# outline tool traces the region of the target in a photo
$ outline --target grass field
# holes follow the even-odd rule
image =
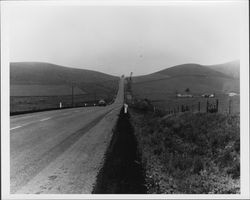
[[[199,107],[199,101],[200,103],[200,112],[206,112],[207,101],[211,104],[216,104],[216,102],[217,98],[219,103],[218,108],[218,112],[223,113],[229,113],[229,109],[230,109],[230,113],[239,113],[240,111],[240,96],[229,97],[227,94],[218,94],[213,98],[205,98],[200,96],[203,94],[195,94],[193,98],[177,98],[175,94],[163,93],[159,93],[155,92],[147,93],[142,91],[138,92],[139,91],[134,91],[134,96],[138,99],[149,99],[156,108],[161,109],[166,111],[171,110],[180,110],[182,105],[191,107],[190,108],[190,110],[194,111],[198,111]]]
[[[35,85],[18,85],[14,87],[11,86],[11,93],[12,93],[18,96],[10,96],[10,113],[12,114],[20,112],[35,111],[44,110],[48,109],[59,108],[60,101],[62,103],[62,107],[70,107],[75,106],[73,107],[85,106],[86,103],[88,107],[89,106],[94,106],[92,105],[97,104],[100,99],[104,99],[107,103],[112,101],[115,96],[117,91],[115,89],[112,91],[99,90],[98,92],[93,91],[92,93],[85,93],[80,89],[74,86],[73,93],[73,101],[72,98],[72,88],[68,86],[59,86],[51,85],[53,86]]]
[[[146,184],[148,193],[187,194],[234,194],[240,192],[240,120],[239,115],[227,115],[219,113],[193,113],[189,112],[170,115],[160,116],[151,112],[146,112],[135,109],[130,109],[131,121],[134,127],[139,150],[142,156],[142,161],[146,175]]]
[[[11,96],[10,99],[10,113],[13,114],[20,112],[33,111],[43,110],[48,109],[59,108],[60,101],[62,103],[62,107],[72,107],[72,96],[70,95],[65,95],[63,96]],[[75,95],[74,98],[74,107],[85,106],[86,103],[88,107],[89,106],[92,106],[97,103],[100,99],[105,99],[107,103],[112,101],[114,97],[112,95],[102,94],[87,94],[85,95]]]
[[[56,96],[71,95],[72,93],[72,87],[71,87],[68,85],[10,85],[10,96]],[[80,89],[79,88],[74,86],[73,89],[74,94],[77,95],[81,95],[86,93]]]

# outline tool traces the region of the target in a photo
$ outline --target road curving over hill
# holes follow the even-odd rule
[[[114,103],[105,107],[97,107],[77,108],[44,112],[14,116],[10,118],[10,192],[18,194],[74,194],[91,193],[95,183],[97,175],[104,161],[104,155],[112,137],[112,132],[123,104],[124,96],[124,79],[121,78],[116,99]]]

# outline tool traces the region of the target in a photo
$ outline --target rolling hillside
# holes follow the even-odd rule
[[[72,87],[68,85],[11,85],[10,88],[10,96],[13,97],[18,97],[41,96],[57,96],[68,95],[72,94]],[[74,87],[73,89],[73,93],[76,95],[82,95],[86,94],[86,93],[77,87]]]
[[[223,73],[233,77],[235,78],[239,78],[240,76],[240,60],[236,60],[234,61],[222,64],[216,65],[206,66],[212,69]]]
[[[178,92],[179,93],[184,93],[187,87],[188,89],[189,87],[191,95],[192,94],[211,93],[224,94],[230,92],[234,92],[239,93],[239,79],[233,76],[228,73],[222,73],[223,70],[219,71],[220,68],[217,66],[211,66],[209,67],[196,64],[184,64],[165,69],[155,73],[143,76],[134,77],[132,87],[135,94],[143,97],[147,97],[151,96],[150,100],[151,99],[162,99],[165,94],[170,94],[174,95]],[[222,65],[225,69],[226,64]]]
[[[56,95],[70,95],[72,85],[74,86],[74,90],[75,94],[102,94],[115,95],[118,87],[118,82],[119,78],[117,77],[94,71],[64,67],[52,64],[47,63],[33,62],[20,62],[16,63],[10,63],[10,85],[11,90],[10,92],[11,96],[23,96]]]

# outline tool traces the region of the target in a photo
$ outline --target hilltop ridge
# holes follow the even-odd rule
[[[119,77],[113,76],[99,72],[90,70],[66,67],[48,63],[36,62],[14,62],[10,64],[10,85],[49,85],[47,86],[62,85],[70,86],[74,85],[86,93],[94,93],[92,92],[101,93],[115,93],[118,87]]]
[[[133,89],[134,93],[140,96],[144,96],[143,94],[147,94],[146,96],[149,97],[151,93],[156,98],[157,95],[161,96],[165,93],[170,93],[174,94],[177,92],[184,92],[186,88],[190,88],[192,93],[223,93],[234,92],[239,93],[240,89],[239,84],[239,78],[231,73],[229,73],[232,65],[233,67],[232,61],[224,64],[210,66],[206,66],[192,63],[179,65],[172,67],[150,74],[142,76],[133,77]],[[229,66],[227,72],[223,73],[228,65]],[[239,69],[239,65],[234,65],[238,66]]]

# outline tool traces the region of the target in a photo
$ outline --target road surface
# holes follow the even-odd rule
[[[96,180],[97,174],[103,163],[104,154],[112,136],[112,131],[118,118],[118,115],[123,104],[124,94],[124,81],[122,77],[116,99],[114,103],[105,107],[93,107],[66,109],[14,116],[10,118],[10,192],[20,194],[38,194],[42,193],[47,194],[74,194],[91,193]]]

